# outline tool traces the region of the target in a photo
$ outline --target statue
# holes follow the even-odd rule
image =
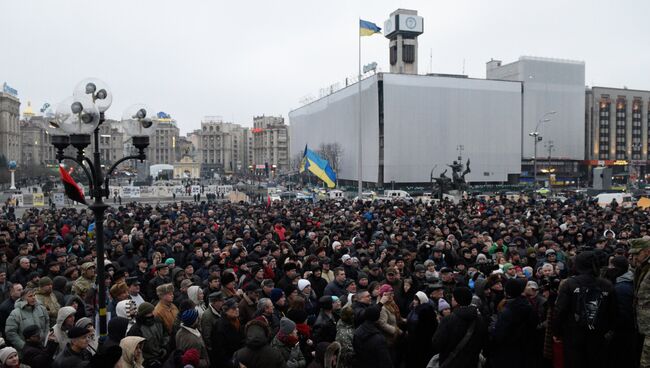
[[[441,172],[438,178],[434,178],[432,169],[431,176],[432,188],[434,192],[439,192],[439,197],[441,200],[447,189],[451,190],[462,191],[466,190],[467,186],[465,179],[465,176],[471,172],[470,165],[470,160],[468,159],[465,165],[457,161],[453,161],[453,163],[447,165],[452,171],[452,179],[446,176],[447,169]],[[437,188],[432,186],[434,181],[436,182]]]

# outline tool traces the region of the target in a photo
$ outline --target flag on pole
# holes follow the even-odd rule
[[[380,33],[382,29],[375,24],[371,22],[359,19],[360,23],[359,34],[361,36],[372,36],[373,34]]]
[[[59,170],[64,187],[65,193],[71,200],[84,204],[86,204],[85,197],[81,189],[67,171],[62,167],[64,166],[59,166]]]
[[[301,173],[308,170],[317,177],[325,182],[329,188],[334,188],[336,185],[336,174],[330,166],[327,160],[323,159],[317,154],[311,150],[309,150],[306,144],[303,157],[300,168]]]

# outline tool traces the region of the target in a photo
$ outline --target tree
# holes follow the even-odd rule
[[[321,143],[318,150],[318,154],[323,158],[328,161],[332,169],[337,173],[339,168],[341,157],[342,159],[343,150],[341,146],[337,141],[333,143]]]

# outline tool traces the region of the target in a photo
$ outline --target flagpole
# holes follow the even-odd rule
[[[360,26],[361,18],[359,18],[358,43],[358,109],[358,158],[357,162],[358,168],[358,196],[361,200],[362,192],[362,181],[363,183],[362,175],[362,133],[362,121],[361,98],[361,35]]]

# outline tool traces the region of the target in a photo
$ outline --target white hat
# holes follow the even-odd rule
[[[336,248],[341,246],[342,244],[338,241],[334,241],[332,244],[332,249],[335,250]]]
[[[9,357],[10,356],[14,353],[18,354],[17,353],[17,350],[12,347],[6,347],[2,349],[0,349],[0,361],[4,366],[4,364]]]
[[[420,303],[421,304],[425,304],[429,302],[429,299],[425,293],[421,291],[417,291],[415,295],[418,299]]]
[[[351,256],[348,254],[344,254],[341,258],[342,262],[345,262],[351,259]]]
[[[304,279],[300,279],[298,282],[298,288],[301,292],[302,291],[307,287],[312,285],[311,284],[308,280]]]

